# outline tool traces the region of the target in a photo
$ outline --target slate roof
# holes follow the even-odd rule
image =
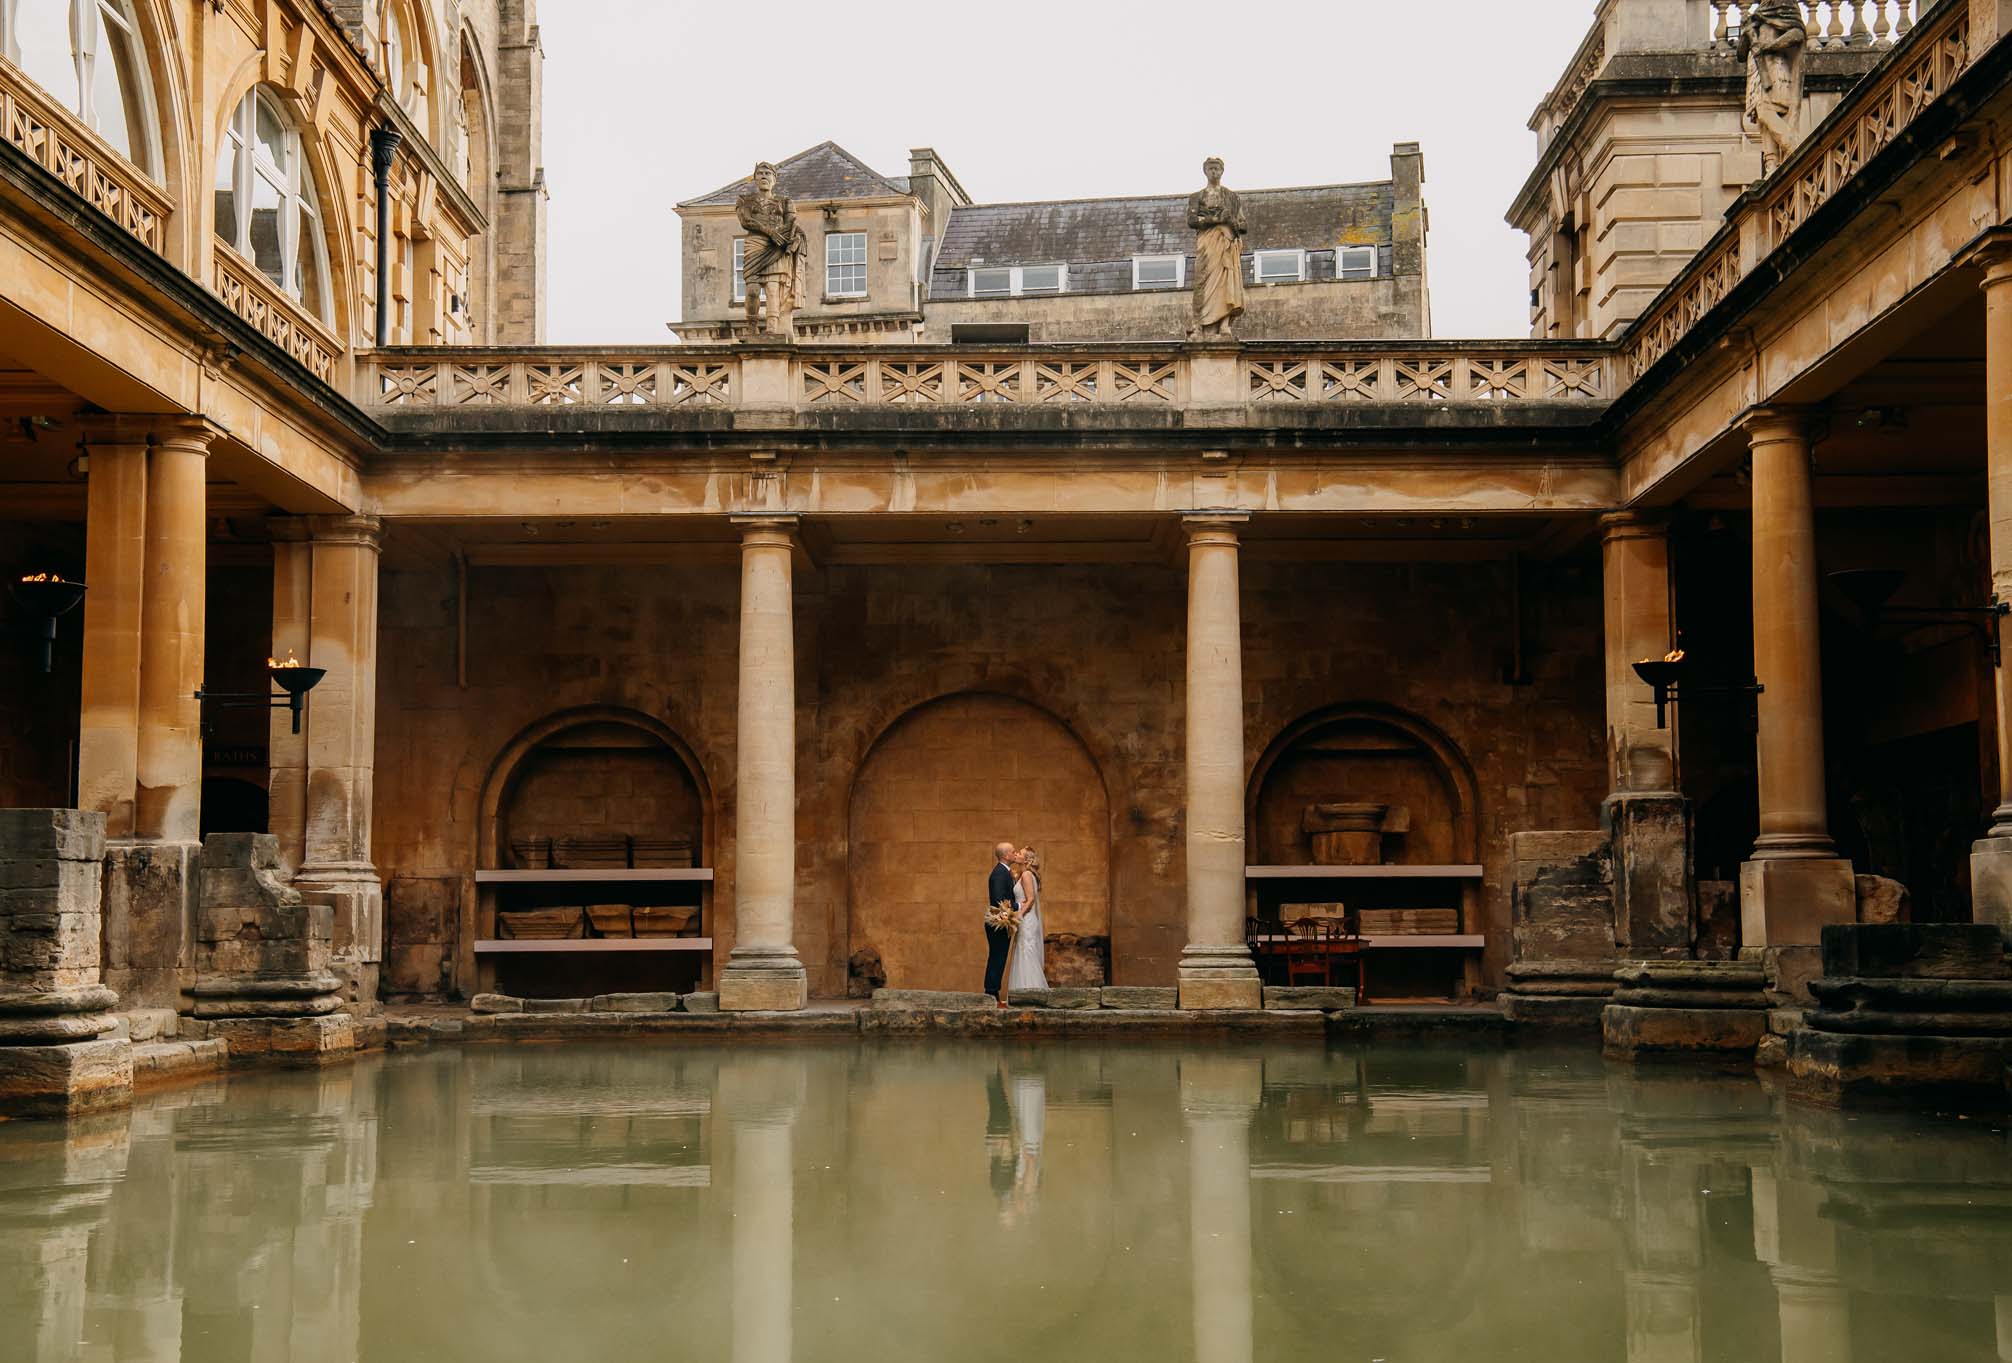
[[[1177,195],[959,206],[952,211],[932,266],[931,297],[941,299],[966,296],[966,270],[974,264],[997,265],[1068,263],[1068,293],[1131,291],[1131,258],[1140,255],[1193,255],[1194,233],[1186,224],[1187,193]],[[1389,274],[1395,187],[1388,181],[1266,190],[1238,190],[1249,225],[1244,251],[1301,247],[1309,252],[1310,280],[1334,278],[1334,249],[1345,231],[1351,245],[1373,244],[1379,247],[1379,274]]]
[[[779,190],[790,198],[802,202],[858,198],[896,197],[907,193],[906,180],[891,180],[878,174],[858,158],[829,139],[777,163]],[[751,173],[709,194],[680,203],[678,207],[730,205],[752,185]]]

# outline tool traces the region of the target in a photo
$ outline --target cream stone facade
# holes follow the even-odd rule
[[[0,655],[0,805],[79,808],[104,819],[101,978],[128,1009],[195,1009],[205,860],[284,876],[260,901],[337,984],[298,991],[323,1016],[367,1016],[383,1000],[678,991],[759,1013],[845,993],[879,963],[890,986],[978,987],[987,848],[1001,838],[1046,839],[1056,910],[1048,949],[1115,986],[1169,986],[1192,1009],[1259,1007],[1282,925],[1325,914],[1360,928],[1372,998],[1594,998],[1624,1052],[1704,1029],[1735,1050],[1800,1014],[1821,928],[1887,912],[1904,885],[1916,919],[2012,924],[2005,674],[1996,664],[2011,439],[1996,394],[2012,362],[2005,262],[2012,225],[2012,11],[2005,0],[1817,5],[1802,142],[1760,181],[1728,52],[1744,14],[1717,0],[1613,0],[1541,120],[1544,159],[1514,211],[1546,280],[1563,236],[1587,242],[1527,340],[1434,340],[1424,326],[1423,195],[1402,167],[1373,198],[1391,261],[1379,280],[1298,283],[1308,304],[1275,334],[1256,300],[1231,338],[1167,335],[1178,291],[1123,309],[1021,297],[1027,340],[944,335],[1004,303],[939,303],[946,257],[927,243],[975,207],[932,151],[888,181],[827,144],[783,165],[814,275],[791,336],[745,336],[731,291],[735,185],[684,204],[686,312],[679,345],[547,348],[539,340],[538,30],[526,6],[465,7],[458,32],[433,13],[272,4],[135,6],[161,170],[117,150],[22,68],[0,62],[0,313],[6,324],[0,546],[24,629],[55,644]],[[215,191],[217,163],[289,192],[269,276],[238,200]],[[1389,284],[1372,323],[1308,332],[1342,290]],[[288,655],[322,674],[299,714],[262,708]],[[35,615],[41,573],[88,584],[73,613]],[[373,149],[389,155],[381,279]],[[1635,669],[1668,656],[1673,694]]]

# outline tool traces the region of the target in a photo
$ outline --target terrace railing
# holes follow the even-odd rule
[[[359,357],[362,404],[387,414],[450,408],[832,409],[971,406],[1176,408],[1340,404],[1446,405],[1602,401],[1613,396],[1611,350],[1605,344],[1536,342],[1295,344],[1270,342],[1229,349],[1173,345],[968,347],[779,347],[690,346],[613,350],[398,349]]]

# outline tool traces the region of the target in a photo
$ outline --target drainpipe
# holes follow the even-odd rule
[[[370,132],[371,159],[376,193],[376,346],[382,348],[388,344],[389,324],[390,206],[389,192],[390,176],[396,150],[402,139],[398,130],[381,125]]]

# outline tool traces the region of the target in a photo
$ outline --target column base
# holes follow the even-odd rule
[[[0,1046],[0,1114],[9,1117],[66,1117],[87,1112],[127,1106],[131,1100],[133,1082],[132,1043],[120,1038],[51,1045]]]
[[[1507,967],[1507,986],[1498,1000],[1505,1019],[1518,1026],[1599,1029],[1603,1013],[1617,987],[1614,973],[1620,964],[1619,960],[1518,962]]]
[[[378,981],[383,948],[383,887],[374,867],[367,863],[303,864],[291,882],[307,902],[327,906],[333,911],[333,932],[330,968],[341,981],[340,993],[349,1004],[374,1011],[377,1003]]]
[[[1856,923],[1857,911],[1856,875],[1849,860],[1834,857],[1789,857],[1746,861],[1740,868],[1742,950],[1767,947],[1819,945],[1824,925]]]
[[[721,970],[718,985],[718,1005],[721,1012],[792,1011],[804,1009],[808,1000],[806,972],[793,947],[736,947],[730,952],[728,964]]]
[[[1633,1062],[1652,1057],[1750,1058],[1768,1031],[1764,973],[1757,965],[1689,961],[1624,963],[1617,971],[1615,998],[1602,1010],[1603,1051],[1609,1058]]]
[[[179,1008],[188,975],[186,968],[197,894],[199,844],[129,839],[107,840],[102,897],[102,978],[128,1008]]]
[[[1613,859],[1614,937],[1619,949],[1644,958],[1666,950],[1688,951],[1694,941],[1690,801],[1673,791],[1612,794],[1602,805],[1603,824],[1610,833]]]
[[[231,1062],[254,1058],[308,1066],[334,1064],[353,1058],[355,1047],[354,1019],[348,1013],[333,1013],[316,1016],[208,1018],[199,1024],[210,1038],[224,1040]]]
[[[1232,945],[1188,945],[1183,950],[1178,975],[1178,1006],[1185,1010],[1257,1010],[1263,1007],[1262,982],[1247,946],[1240,943]]]
[[[1974,923],[1993,923],[1999,928],[2007,943],[2008,949],[2012,949],[2012,836],[1988,836],[1974,841],[1970,860]]]

